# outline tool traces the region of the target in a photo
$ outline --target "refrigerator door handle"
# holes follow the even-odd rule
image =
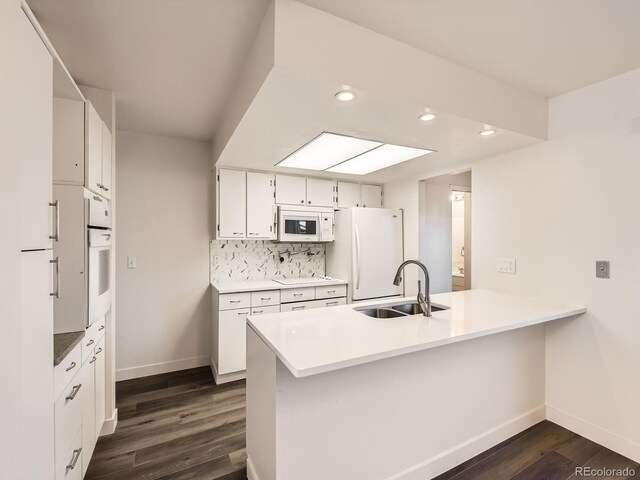
[[[356,258],[356,287],[355,285],[356,290],[359,289],[360,281],[361,264],[360,253],[360,240],[358,227],[359,226],[355,225],[355,236]]]

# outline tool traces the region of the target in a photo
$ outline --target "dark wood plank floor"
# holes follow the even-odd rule
[[[209,367],[204,367],[120,382],[116,383],[116,402],[118,407],[119,419],[115,434],[100,438],[89,466],[85,480],[246,480],[245,425],[245,386],[243,381],[215,386]]]
[[[208,367],[194,369],[131,380],[117,383],[118,427],[113,435],[100,438],[85,478],[90,480],[246,480],[245,425],[245,386],[243,381],[216,386]],[[583,478],[614,479],[618,480],[631,479],[640,480],[640,468],[638,464],[584,438],[550,422],[542,422],[437,477],[437,480],[575,480]],[[585,477],[575,474],[577,466],[588,466],[592,468],[633,468],[636,473],[634,477],[620,476]]]

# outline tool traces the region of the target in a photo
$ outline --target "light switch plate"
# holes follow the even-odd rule
[[[602,260],[600,261],[596,261],[596,276],[597,278],[608,279],[610,278],[610,261],[606,261]]]
[[[136,257],[127,256],[127,268],[132,269],[138,268],[137,267],[137,261]]]
[[[516,274],[516,258],[498,258],[498,273]]]

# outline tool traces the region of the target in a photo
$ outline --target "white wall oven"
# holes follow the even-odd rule
[[[87,326],[103,317],[111,307],[111,277],[110,272],[112,245],[111,216],[110,205],[108,201],[96,195],[89,198],[89,214],[87,231],[88,236],[88,307]]]

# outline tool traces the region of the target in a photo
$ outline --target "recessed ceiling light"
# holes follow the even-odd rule
[[[490,136],[495,134],[497,130],[493,129],[486,129],[479,132],[479,135],[484,136]]]
[[[424,114],[423,114],[418,117],[420,121],[427,122],[432,120],[436,118],[436,115],[432,113],[426,113]]]
[[[422,149],[418,148],[387,144],[384,144],[374,149],[366,152],[328,169],[327,171],[339,173],[362,175],[419,157],[434,152],[433,150]]]
[[[326,132],[324,132],[294,152],[277,164],[277,166],[316,170],[323,170],[382,145],[382,143],[353,137]]]
[[[344,90],[339,92],[335,94],[335,96],[338,100],[343,102],[347,102],[351,101],[355,99],[356,95],[353,91],[348,90]]]

